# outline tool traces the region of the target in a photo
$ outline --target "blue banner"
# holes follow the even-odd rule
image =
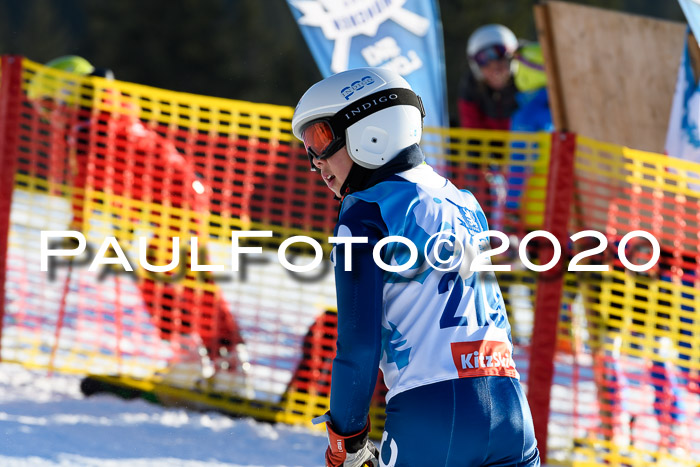
[[[681,7],[683,11],[688,23],[696,39],[700,42],[700,3],[696,0],[678,0]]]
[[[667,133],[665,150],[668,155],[677,158],[700,162],[700,88],[695,77],[689,51],[689,45],[687,39],[683,52],[680,63]]]
[[[372,66],[392,69],[403,76],[422,99],[426,111],[425,126],[448,127],[446,84],[442,28],[435,0],[288,0],[290,7],[316,62],[324,77],[353,68]]]

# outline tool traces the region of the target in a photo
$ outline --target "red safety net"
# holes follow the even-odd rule
[[[575,241],[573,253],[590,252],[580,264],[608,266],[608,271],[567,273],[559,324],[560,350],[555,361],[551,420],[566,417],[574,421],[565,431],[550,437],[549,445],[572,449],[563,459],[598,464],[629,465],[695,465],[700,457],[700,440],[698,433],[700,339],[697,316],[700,299],[697,283],[700,245],[700,185],[693,182],[700,177],[700,166],[660,155],[636,151],[579,137],[576,145],[574,174],[575,188],[570,214],[569,233],[591,230],[603,233],[603,241],[589,237]],[[650,232],[659,244],[657,261],[653,260],[653,244],[638,231]],[[655,265],[647,271],[634,271],[630,265],[643,265],[650,261]],[[626,235],[630,240],[621,246]],[[599,252],[590,251],[600,245]]]

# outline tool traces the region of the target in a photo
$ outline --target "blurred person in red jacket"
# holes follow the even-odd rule
[[[105,194],[90,202],[108,204],[113,218],[112,233],[122,246],[134,241],[134,230],[144,229],[153,234],[147,247],[149,264],[168,264],[174,253],[183,256],[178,268],[168,273],[137,275],[137,285],[162,339],[178,344],[181,335],[191,336],[195,340],[202,365],[201,377],[210,378],[220,369],[246,373],[250,365],[241,333],[221,292],[211,278],[191,270],[191,262],[185,258],[192,237],[199,238],[199,258],[203,258],[208,225],[210,189],[197,174],[195,164],[177,151],[172,142],[146,126],[140,119],[138,105],[108,85],[114,74],[109,70],[96,68],[79,56],[64,56],[48,62],[47,68],[62,71],[54,75],[49,70],[37,74],[28,89],[28,97],[44,122],[48,123],[52,150],[50,172],[63,171],[66,183],[72,187],[70,229],[81,231],[88,229],[84,208],[87,188]],[[180,251],[173,253],[171,237],[179,237]],[[91,80],[86,84],[84,77],[100,77],[107,81]],[[61,72],[74,73],[77,77],[64,76]]]
[[[512,59],[518,47],[518,40],[510,29],[500,24],[489,24],[480,27],[472,33],[468,41],[467,49],[468,67],[461,80],[459,89],[458,108],[461,127],[477,129],[510,130],[510,116],[517,108],[516,95],[518,91],[514,83],[513,74],[515,65]]]

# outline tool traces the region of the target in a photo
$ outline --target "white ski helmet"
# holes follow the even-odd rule
[[[478,28],[473,32],[469,38],[466,51],[470,67],[477,78],[481,79],[482,75],[476,60],[477,54],[493,46],[502,46],[506,53],[512,57],[518,47],[518,40],[512,31],[505,26],[498,24],[488,24]],[[510,63],[515,66],[514,62]]]
[[[392,159],[403,149],[419,142],[421,138],[424,113],[422,101],[413,91],[407,81],[397,73],[383,68],[358,68],[335,74],[313,85],[301,98],[296,107],[292,120],[292,129],[295,136],[304,142],[313,169],[313,157],[320,158],[328,157],[346,145],[350,158],[360,166],[369,169],[377,169]]]

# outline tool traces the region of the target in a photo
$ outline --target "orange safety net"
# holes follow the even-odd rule
[[[325,184],[310,172],[307,157],[292,138],[288,127],[292,109],[170,93],[135,85],[67,74],[25,61],[22,73],[23,94],[19,124],[12,228],[10,232],[8,298],[2,358],[61,370],[113,374],[152,375],[154,371],[173,373],[173,361],[196,367],[204,360],[241,372],[251,359],[263,358],[248,341],[242,330],[265,326],[281,328],[277,314],[290,307],[305,310],[308,327],[320,307],[334,306],[334,293],[326,273],[318,283],[301,284],[272,263],[270,255],[263,255],[264,265],[242,267],[238,278],[215,271],[194,271],[191,239],[197,237],[198,264],[224,264],[230,255],[231,230],[273,230],[275,237],[260,241],[267,246],[276,246],[286,236],[302,232],[322,240],[332,228],[338,206],[326,193]],[[76,230],[87,238],[87,251],[77,257],[54,259],[47,273],[37,275],[39,232],[49,230]],[[281,393],[297,359],[290,350],[280,365],[280,383],[268,384],[271,394]],[[180,264],[169,272],[151,272],[139,266],[144,260],[153,265]],[[238,290],[259,288],[252,307]],[[72,238],[48,246],[72,249],[79,244]],[[118,264],[87,268],[95,256]],[[302,344],[298,331],[289,337],[291,346]],[[290,292],[282,305],[273,296]],[[252,310],[249,315],[233,312],[237,307]],[[274,288],[275,293],[262,293],[265,288]],[[52,339],[48,353],[43,343]]]

